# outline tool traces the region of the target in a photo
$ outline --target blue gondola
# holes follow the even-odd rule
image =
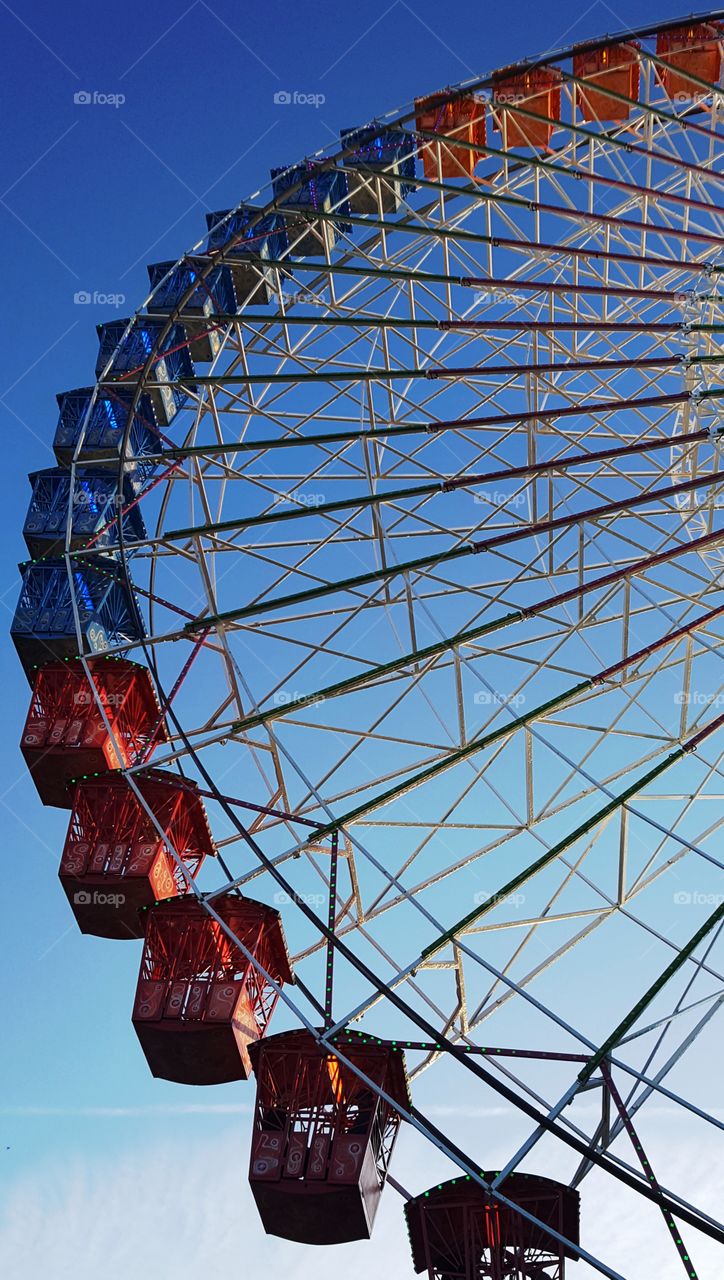
[[[343,159],[345,169],[360,172],[349,176],[349,205],[353,213],[376,215],[395,212],[399,209],[405,196],[415,189],[415,137],[401,129],[385,129],[374,122],[367,126],[340,131],[341,146],[346,150],[354,147],[353,153]],[[385,173],[406,181],[384,181]],[[376,180],[379,173],[381,180]]]
[[[341,232],[351,230],[351,225],[344,220],[350,213],[347,191],[347,175],[337,168],[326,169],[318,162],[306,161],[288,168],[272,169],[271,173],[274,196],[280,209],[288,210],[286,226],[291,254],[297,258],[320,255],[336,241]],[[336,217],[315,220],[308,217],[316,211],[327,214],[334,213]],[[301,186],[289,195],[290,189],[297,187],[301,181]]]
[[[251,301],[258,304],[267,303],[275,289],[273,270],[264,267],[265,261],[279,261],[287,249],[287,238],[283,219],[275,213],[259,218],[259,210],[249,205],[242,205],[232,213],[227,210],[206,214],[206,220],[209,231],[207,251],[214,254],[223,251],[231,239],[242,234],[243,238],[224,256],[231,272],[238,305]]]
[[[218,353],[221,343],[222,329],[215,327],[209,316],[216,314],[233,314],[236,310],[236,300],[231,270],[223,266],[212,270],[193,292],[181,311],[184,327],[190,340],[190,353],[195,362],[210,363]],[[198,267],[191,262],[185,261],[180,263],[166,262],[149,265],[148,272],[154,295],[148,306],[149,313],[170,313],[198,278]]]
[[[156,349],[164,322],[146,321],[137,317],[129,328],[128,318],[98,325],[99,353],[96,365],[96,376],[111,381],[119,377],[126,387],[138,380],[149,356]],[[178,378],[193,378],[194,368],[186,343],[187,336],[182,324],[173,324],[161,343],[159,356],[152,368],[152,378],[157,385],[148,387],[148,393],[159,421],[168,424],[188,398],[188,390],[176,384]],[[104,373],[110,360],[109,371]]]
[[[78,646],[69,579],[65,559],[34,561],[22,567],[22,589],[11,627],[11,634],[25,672],[32,683],[34,667],[55,659],[77,656]],[[133,590],[118,561],[95,556],[93,567],[84,562],[72,571],[85,653],[100,653],[117,644],[141,639],[145,633]]]
[[[96,535],[93,545],[100,551],[118,546],[118,522],[113,519],[120,512],[125,543],[130,544],[145,537],[145,528],[139,505],[130,506],[136,495],[136,488],[128,475],[124,479],[123,491],[119,500],[117,490],[117,476],[111,468],[97,469],[77,468],[73,487],[72,522],[70,548],[75,551]],[[23,528],[23,534],[30,555],[35,558],[59,555],[64,551],[72,477],[67,469],[58,467],[41,470],[31,474],[32,495]]]
[[[53,443],[55,457],[60,465],[68,466],[75,456],[78,447],[77,461],[84,463],[113,462],[119,458],[133,395],[133,388],[120,386],[98,394],[91,408],[93,388],[87,387],[60,393],[57,397],[60,412]],[[149,396],[143,394],[135,410],[130,430],[126,457],[136,459],[133,470],[139,479],[144,479],[155,470],[155,464],[144,462],[144,455],[158,452],[161,445],[154,410]]]

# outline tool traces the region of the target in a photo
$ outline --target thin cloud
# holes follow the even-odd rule
[[[24,1106],[0,1108],[0,1115],[7,1116],[80,1118],[129,1117],[139,1118],[159,1116],[199,1114],[203,1115],[250,1114],[253,1109],[250,1105],[238,1104],[158,1104],[147,1106],[106,1106],[72,1107]]]

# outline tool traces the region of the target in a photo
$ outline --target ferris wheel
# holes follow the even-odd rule
[[[134,317],[102,325],[94,385],[60,393],[54,468],[33,474],[22,590],[12,634],[33,691],[22,747],[43,802],[71,810],[59,876],[82,931],[144,941],[132,1023],[154,1075],[197,1085],[257,1077],[249,1180],[266,1231],[313,1246],[367,1238],[386,1183],[403,1196],[415,1270],[437,1280],[562,1280],[568,1261],[590,1274],[623,1275],[586,1245],[586,1185],[592,1171],[654,1211],[678,1267],[696,1277],[694,1238],[724,1243],[724,1226],[647,1155],[646,1116],[664,1100],[711,1143],[723,1123],[699,1095],[724,982],[720,733],[724,720],[721,475],[724,233],[723,12],[589,42],[445,89],[341,135],[339,146],[272,173],[271,187],[233,209],[208,214],[207,235],[177,261],[150,265],[150,294]],[[502,1170],[455,1142],[415,1101],[417,1082],[433,1069],[449,1088],[476,1088],[526,1123]],[[433,1188],[402,1186],[394,1177],[393,1146],[405,1124],[450,1160],[451,1177]],[[551,1149],[561,1153],[561,1177],[548,1177]]]

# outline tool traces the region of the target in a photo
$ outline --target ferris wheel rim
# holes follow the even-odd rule
[[[128,460],[126,453],[128,446],[128,437],[130,433],[130,428],[131,416],[136,405],[139,401],[146,383],[144,374],[138,381],[131,408],[129,411],[128,424],[126,431],[126,437],[123,448],[120,455],[118,472],[119,476],[119,483],[124,470],[124,467]],[[141,646],[145,654],[149,667],[155,674],[156,686],[162,699],[164,704],[166,703],[166,695],[157,673],[157,665],[155,659],[155,653],[152,647],[147,647],[144,640]],[[167,325],[161,329],[158,339],[159,344],[163,341],[165,333],[170,332],[174,323],[178,320],[182,318],[181,314],[184,306],[184,299],[178,303],[174,312],[169,316]],[[565,58],[575,48],[580,46],[572,46],[569,50],[559,53],[544,60],[529,62],[522,64],[513,64],[516,66],[535,66],[548,65],[553,62]],[[123,532],[119,521],[119,543],[122,563],[128,569],[128,549],[125,544]],[[672,20],[665,24],[658,24],[654,27],[649,28],[645,31],[640,29],[635,32],[626,33],[632,35],[643,35],[649,33],[653,33],[662,30],[664,26],[669,26],[673,27],[677,25],[677,20]],[[263,217],[265,213],[276,207],[276,201],[272,201],[259,211],[259,220]],[[72,561],[70,547],[66,543],[66,561],[70,575]],[[462,91],[463,88],[483,87],[482,82],[475,82],[457,88]],[[208,265],[205,265],[203,269],[205,273],[204,278],[210,273],[214,265],[213,259]],[[618,37],[607,37],[606,39],[594,43],[602,45],[609,43]],[[153,351],[149,357],[147,368],[149,372],[154,361],[154,355]],[[140,309],[128,323],[131,327],[140,314]],[[708,14],[703,16],[710,19],[714,16],[724,16],[724,10],[720,15],[718,10],[716,15]],[[186,254],[179,260],[179,263],[185,262],[190,255]],[[96,386],[96,394],[104,380],[100,379]],[[274,322],[275,318],[271,317],[269,321],[270,328]],[[199,413],[201,413],[201,397],[199,403]],[[187,296],[191,296],[192,290],[190,288]],[[72,465],[74,469],[76,465],[75,458]],[[388,122],[388,117],[384,117],[384,121]],[[351,257],[353,252],[351,248],[349,252]],[[679,18],[678,25],[682,22]],[[188,429],[193,431],[193,426]],[[243,206],[240,204],[237,209]],[[330,164],[335,163],[330,160]],[[603,792],[604,788],[599,788]],[[241,236],[237,239],[240,240]]]
[[[599,47],[611,42],[611,36],[595,42],[589,42],[582,45],[575,45],[542,59],[514,65],[515,67],[522,66],[531,66],[548,65],[569,55],[574,49],[582,47]],[[658,24],[650,28],[633,30],[626,33],[628,35],[642,35],[662,30],[666,26],[677,26],[677,20],[672,20],[666,24]],[[487,83],[492,83],[492,77],[488,77],[467,83],[464,87],[469,88],[473,86],[477,87]],[[180,315],[184,303],[180,301],[175,312],[169,318],[168,325],[169,329],[176,318]],[[267,212],[276,207],[276,201],[273,200],[258,212],[260,218]],[[140,396],[143,383],[139,380],[139,387],[138,396]],[[712,19],[716,14],[707,14],[705,18]],[[274,323],[274,316],[268,323]],[[457,86],[462,90],[464,86]],[[339,155],[345,153],[340,151]],[[387,120],[388,116],[383,118]],[[210,265],[207,270],[211,269]]]

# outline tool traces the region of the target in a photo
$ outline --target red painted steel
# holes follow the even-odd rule
[[[633,106],[638,101],[640,74],[637,54],[640,47],[636,42],[623,44],[613,44],[604,48],[573,55],[573,73],[576,78],[586,81],[585,86],[576,86],[576,101],[584,120],[588,122],[614,122],[628,120]],[[625,103],[609,96],[603,90],[613,92],[629,100]]]
[[[146,921],[138,913],[158,900],[188,893],[190,877],[195,877],[205,857],[215,853],[204,804],[194,783],[172,773],[157,771],[136,778],[137,786],[158,823],[158,828],[121,773],[80,781],[75,788],[72,815],[58,873],[81,932],[109,938],[143,938]],[[188,870],[188,878],[183,875],[167,846],[172,845]]]
[[[680,27],[660,32],[657,38],[656,53],[667,65],[659,70],[664,87],[671,97],[696,98],[707,91],[695,81],[700,80],[713,85],[718,84],[721,70],[721,42],[723,27],[718,23],[691,23]]]
[[[425,1272],[433,1280],[478,1280],[482,1275],[494,1280],[504,1280],[535,1275],[544,1280],[563,1280],[565,1259],[577,1260],[579,1237],[579,1193],[549,1178],[513,1172],[504,1180],[499,1189],[502,1195],[539,1220],[542,1225],[537,1225],[512,1208],[488,1195],[482,1187],[467,1177],[455,1178],[406,1202],[405,1210],[415,1272]],[[547,1227],[566,1237],[570,1243],[565,1246],[549,1233]],[[487,1171],[481,1175],[489,1183],[497,1175]]]
[[[484,146],[486,141],[485,104],[483,100],[470,95],[443,102],[437,94],[415,100],[416,129],[428,133],[432,132],[442,135],[441,144],[431,141],[424,143],[420,149],[425,177],[432,180],[470,176],[483,153],[452,145],[447,139],[455,138],[474,147]]]
[[[562,74],[557,68],[536,68],[511,76],[504,71],[493,75],[493,103],[500,120],[498,127],[503,134],[506,148],[517,147],[544,149],[548,147],[554,128],[552,121],[559,121],[561,113],[561,90]],[[521,108],[532,115],[542,117],[536,121],[514,109]]]
[[[399,1113],[360,1079],[350,1067],[319,1045],[311,1032],[296,1029],[259,1042],[252,1047],[251,1056],[258,1082],[249,1179],[265,1231],[283,1238],[309,1244],[333,1244],[369,1238],[387,1174],[387,1168],[400,1124]],[[342,1054],[405,1109],[410,1102],[403,1052],[388,1042],[342,1035],[335,1040]]]
[[[232,941],[195,895],[162,902],[146,911],[145,942],[133,1013],[133,1023],[153,1075],[186,1084],[215,1084],[248,1078],[252,1071],[248,1048],[264,1034],[279,996],[238,945]],[[279,913],[267,905],[233,894],[215,896],[210,905],[276,983],[282,985],[293,980]]]
[[[51,662],[38,669],[29,710],[21,741],[22,753],[44,804],[72,808],[72,795],[67,783],[80,777],[131,766],[143,755],[160,714],[160,709],[147,668],[123,659],[93,657],[88,662],[92,685],[88,679],[80,659]],[[156,742],[168,740],[164,725],[156,735]],[[98,705],[99,698],[111,728],[109,734]]]

